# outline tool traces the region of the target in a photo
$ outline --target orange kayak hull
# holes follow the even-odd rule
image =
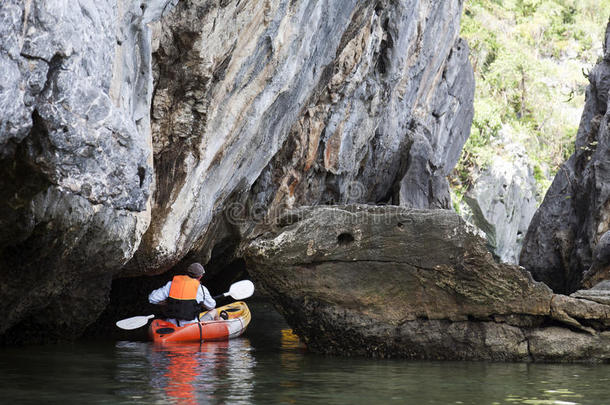
[[[228,316],[228,319],[222,319],[205,321],[194,323],[179,327],[169,322],[158,319],[153,320],[149,328],[149,335],[154,342],[185,342],[218,341],[227,340],[241,335],[246,329],[250,322],[251,318],[250,310],[244,302],[237,302],[212,310],[217,314],[224,310]],[[203,313],[199,315],[201,317],[206,313]]]

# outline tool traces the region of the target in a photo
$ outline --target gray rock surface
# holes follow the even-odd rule
[[[466,219],[475,224],[486,233],[489,244],[495,255],[503,262],[514,264],[518,264],[522,243],[530,222],[537,208],[536,193],[536,181],[533,175],[533,171],[521,154],[515,154],[510,158],[498,155],[489,166],[478,176],[474,185],[465,195],[464,199],[470,209],[469,215]]]
[[[0,328],[6,339],[19,339],[24,331],[34,334],[41,329],[53,336],[53,325],[61,325],[61,337],[77,335],[106,305],[111,278],[133,254],[150,220],[150,210],[147,206],[152,189],[153,173],[149,115],[152,87],[150,22],[160,17],[169,1],[112,1],[108,2],[7,0],[0,5],[0,70],[3,76],[0,91],[0,185],[3,197],[0,201],[0,306],[5,320]]]
[[[466,44],[458,38],[462,0],[347,1],[313,0],[149,0],[71,1],[7,0],[0,4],[0,70],[6,78],[0,85],[0,189],[7,198],[0,200],[0,308],[9,313],[0,329],[6,340],[16,340],[33,331],[59,325],[64,337],[75,335],[107,304],[111,278],[158,274],[181,267],[187,259],[207,262],[214,252],[230,250],[259,219],[284,206],[349,201],[394,202],[417,207],[449,207],[448,189],[445,177],[453,168],[470,129],[474,83]]]
[[[589,289],[583,290],[579,290],[569,296],[573,297],[590,300],[596,302],[610,305],[610,280],[606,280],[597,284],[593,287]]]
[[[519,262],[533,273],[534,278],[545,282],[556,292],[573,292],[581,286],[583,275],[593,264],[593,251],[610,226],[610,132],[608,106],[608,98],[610,86],[610,24],[605,34],[604,57],[589,74],[590,83],[586,92],[586,102],[577,136],[574,153],[567,162],[562,165],[540,207],[533,218],[527,233]],[[604,272],[608,275],[607,264],[595,268],[586,275],[592,280],[585,284],[590,287],[602,278],[594,275],[598,272]]]
[[[599,239],[593,250],[591,267],[584,273],[583,284],[585,287],[589,287],[597,283],[602,284],[600,281],[605,280],[610,280],[610,231],[606,231]]]
[[[484,239],[455,213],[447,210],[414,210],[398,207],[353,206],[306,207],[289,211],[279,216],[273,226],[259,228],[253,234],[256,238],[244,248],[250,274],[268,290],[277,307],[311,350],[326,353],[431,359],[515,361],[606,361],[610,356],[610,338],[606,331],[610,326],[610,306],[553,293],[545,284],[534,281],[526,270],[517,266],[497,263],[486,249]],[[548,323],[563,325],[549,329]]]
[[[352,0],[340,2],[301,0],[253,1],[195,1],[179,3],[172,14],[160,22],[158,48],[153,56],[157,84],[152,109],[156,183],[151,224],[136,255],[123,274],[157,273],[177,264],[185,256],[207,262],[214,246],[228,238],[239,239],[243,229],[281,207],[340,202],[394,202],[417,207],[449,207],[449,197],[446,176],[453,168],[470,129],[474,83],[466,44],[458,38],[462,1],[455,0],[438,3],[429,0],[385,1],[372,2]]]

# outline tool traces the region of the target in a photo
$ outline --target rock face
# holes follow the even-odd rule
[[[0,71],[3,75],[0,90],[0,188],[3,196],[0,200],[0,306],[4,321],[0,327],[0,336],[12,326],[16,336],[25,331],[53,335],[53,325],[61,325],[61,336],[75,335],[105,307],[112,276],[131,258],[150,220],[150,211],[147,206],[152,187],[153,173],[149,113],[152,90],[152,73],[150,61],[150,30],[146,25],[159,17],[169,1],[122,2],[66,1],[36,1],[6,0],[0,6]]]
[[[454,166],[470,129],[474,84],[466,44],[457,37],[462,1],[377,1],[348,0],[340,2],[302,0],[254,1],[190,1],[178,3],[172,14],[162,20],[157,51],[153,55],[157,83],[152,108],[153,140],[157,190],[153,197],[152,223],[126,273],[158,272],[173,266],[186,255],[206,263],[216,242],[240,236],[234,225],[248,225],[260,216],[284,206],[337,202],[394,201],[417,207],[449,207],[449,197],[446,176]]]
[[[591,267],[585,272],[583,284],[588,287],[594,285],[602,280],[610,280],[610,231],[606,231],[599,239],[593,251]]]
[[[574,153],[560,169],[528,229],[520,259],[520,263],[533,273],[534,278],[545,282],[557,292],[572,292],[579,288],[583,280],[583,274],[588,271],[584,285],[591,286],[602,279],[610,276],[607,248],[600,248],[594,260],[593,253],[599,243],[608,246],[601,240],[610,228],[610,133],[608,108],[608,98],[610,86],[610,25],[606,32],[604,48],[604,57],[589,74],[589,84],[586,94],[586,102],[577,136]]]
[[[503,262],[513,264],[518,263],[523,240],[531,220],[536,210],[536,182],[532,170],[525,160],[517,155],[514,159],[509,160],[501,156],[497,157],[491,164],[477,179],[474,187],[467,192],[464,199],[470,209],[470,214],[467,219],[472,222],[485,232],[490,246],[496,256]]]
[[[543,283],[535,282],[524,268],[495,262],[485,247],[485,241],[454,212],[443,210],[413,210],[397,207],[344,206],[294,209],[279,216],[273,227],[258,229],[259,236],[244,249],[249,271],[268,290],[277,306],[297,333],[306,341],[309,348],[317,352],[425,359],[524,361],[606,361],[610,356],[610,305],[555,294]]]
[[[416,207],[449,207],[449,195],[445,177],[455,164],[471,125],[474,84],[466,44],[458,38],[462,1],[408,0],[404,1],[228,0],[69,1],[5,0],[0,5],[0,71],[4,74],[0,90],[0,187],[5,197],[0,202],[0,295],[5,316],[0,333],[20,339],[26,332],[59,330],[64,337],[78,333],[106,304],[112,277],[158,274],[181,265],[184,258],[206,261],[215,253],[232,248],[260,215],[284,206],[334,202],[393,202]]]

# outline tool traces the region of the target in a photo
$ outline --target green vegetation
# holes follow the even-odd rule
[[[475,111],[471,134],[451,181],[456,206],[480,169],[485,167],[497,156],[508,156],[515,151],[515,143],[531,163],[539,188],[539,200],[543,196],[559,166],[573,153],[574,142],[584,104],[585,88],[589,84],[584,74],[593,67],[602,53],[603,36],[610,13],[610,0],[466,0],[462,17],[461,36],[469,42],[476,80]]]

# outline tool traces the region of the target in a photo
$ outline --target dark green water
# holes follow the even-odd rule
[[[245,336],[228,342],[160,347],[147,342],[130,341],[85,343],[0,349],[0,399],[1,403],[158,404],[375,404],[393,403],[407,404],[610,404],[610,365],[563,365],[499,364],[468,362],[419,362],[325,357],[307,353],[267,304],[254,303],[252,307],[254,320]]]

